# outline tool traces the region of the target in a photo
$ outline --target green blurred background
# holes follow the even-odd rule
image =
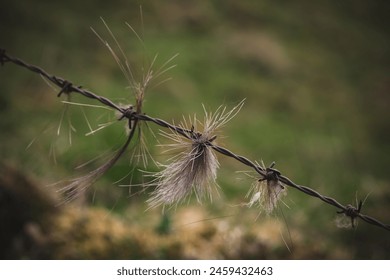
[[[352,203],[369,195],[362,212],[390,223],[389,157],[390,151],[389,116],[390,64],[389,3],[385,1],[116,1],[72,1],[3,1],[0,11],[0,47],[13,55],[120,103],[134,102],[125,80],[107,49],[92,31],[91,27],[107,40],[111,39],[100,18],[104,19],[120,43],[138,77],[158,52],[155,70],[175,54],[180,54],[172,63],[177,65],[154,84],[167,78],[172,79],[147,91],[144,113],[177,123],[186,115],[203,115],[202,103],[210,112],[222,104],[230,108],[245,98],[245,107],[223,130],[217,143],[253,160],[276,163],[276,168],[297,183],[308,186],[345,204]],[[336,226],[336,209],[292,189],[275,215],[270,217],[258,216],[258,209],[243,207],[252,181],[240,172],[248,169],[233,160],[219,156],[221,166],[218,177],[222,196],[200,205],[192,201],[162,215],[160,209],[145,211],[147,195],[118,185],[127,183],[133,176],[133,182],[142,183],[138,171],[131,173],[130,152],[99,180],[78,205],[68,204],[52,208],[53,188],[43,186],[85,173],[102,163],[104,158],[97,159],[80,171],[75,167],[119,147],[125,141],[123,123],[115,124],[91,136],[84,136],[89,130],[86,117],[92,127],[115,119],[115,114],[105,109],[70,106],[57,134],[64,106],[56,96],[58,89],[52,89],[38,75],[6,62],[0,69],[0,111],[2,219],[10,225],[2,228],[2,258],[264,258],[387,259],[390,255],[390,236],[388,232],[360,221],[357,229],[341,229]],[[163,155],[149,132],[148,139],[150,152],[157,161],[163,162],[172,155]],[[143,45],[125,23],[129,23],[143,39]],[[68,118],[75,128],[70,145]],[[98,104],[76,96],[74,102]],[[149,125],[160,141],[158,127]],[[150,162],[148,170],[157,170]],[[37,188],[37,196],[28,188]],[[126,176],[120,183],[113,183]]]

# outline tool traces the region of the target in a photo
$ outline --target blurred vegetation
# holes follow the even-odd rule
[[[202,115],[202,103],[210,112],[222,104],[232,107],[246,97],[245,107],[224,129],[217,143],[253,160],[277,163],[276,167],[296,182],[313,188],[346,204],[369,196],[362,211],[389,224],[390,176],[388,169],[390,162],[389,106],[390,102],[390,43],[388,14],[390,3],[383,1],[171,1],[72,1],[6,1],[0,11],[0,46],[10,54],[42,67],[49,72],[124,104],[133,102],[125,80],[108,51],[89,27],[108,40],[109,35],[99,17],[105,20],[125,51],[139,77],[157,52],[156,69],[176,53],[181,54],[172,62],[178,65],[166,74],[171,80],[149,89],[144,109],[147,114],[178,123],[184,115]],[[141,180],[137,170],[130,174],[130,155],[124,158],[95,185],[79,205],[52,206],[57,200],[51,189],[39,187],[90,171],[105,159],[100,157],[79,171],[73,168],[116,149],[126,139],[122,123],[115,124],[91,136],[85,136],[90,127],[115,119],[115,115],[105,109],[70,106],[62,122],[61,131],[57,134],[65,105],[56,97],[57,89],[53,90],[37,75],[10,64],[0,67],[0,154],[2,161],[0,188],[2,232],[0,243],[3,258],[115,258],[326,258],[389,259],[390,237],[384,230],[360,222],[356,230],[338,229],[335,224],[336,211],[318,200],[290,189],[280,210],[272,217],[258,216],[258,210],[242,207],[252,180],[239,172],[246,168],[231,159],[219,157],[221,164],[218,180],[222,195],[212,203],[182,205],[162,216],[160,209],[146,211],[146,195],[117,185],[129,182],[129,176],[119,183],[115,182],[129,174],[136,183]],[[171,155],[163,155],[149,132],[150,152],[158,162],[163,162]],[[143,38],[143,46],[124,22],[129,23]],[[70,128],[67,115],[76,130],[69,141]],[[91,100],[75,97],[72,101],[91,104]],[[159,128],[149,125],[157,136]]]

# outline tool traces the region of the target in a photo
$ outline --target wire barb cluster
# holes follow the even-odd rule
[[[269,183],[277,182],[283,190],[284,186],[288,186],[313,197],[317,198],[330,205],[339,209],[336,213],[345,215],[351,219],[352,225],[354,228],[356,217],[368,223],[390,231],[390,225],[383,223],[376,219],[367,215],[361,214],[362,202],[360,201],[356,208],[349,204],[345,206],[333,198],[323,195],[308,187],[296,184],[292,180],[285,176],[278,170],[273,168],[276,163],[272,163],[270,167],[265,168],[243,156],[236,154],[229,150],[214,143],[216,136],[207,135],[205,139],[202,133],[195,131],[193,126],[189,129],[171,124],[161,119],[152,117],[139,112],[131,106],[124,108],[116,104],[107,98],[98,95],[79,86],[75,86],[70,82],[62,78],[55,76],[49,74],[41,68],[34,65],[28,64],[18,58],[7,55],[4,49],[0,49],[0,64],[3,65],[8,62],[10,62],[43,76],[60,88],[58,95],[67,94],[74,92],[82,95],[88,98],[96,100],[105,105],[118,111],[121,115],[118,120],[128,119],[128,124],[131,132],[125,144],[122,148],[110,162],[111,163],[101,168],[105,170],[111,167],[122,154],[128,145],[134,133],[136,124],[141,121],[150,122],[162,127],[170,130],[187,139],[199,144],[196,148],[194,157],[190,160],[196,160],[200,155],[206,151],[208,152],[212,149],[220,154],[234,159],[251,168],[260,175],[259,182],[265,181]],[[159,195],[151,202],[157,205],[164,203]],[[210,176],[214,177],[214,169],[218,164],[217,162],[216,165],[211,167]],[[187,170],[188,165],[183,165],[183,170]]]
[[[364,202],[360,200],[358,206],[356,207],[350,204],[346,205],[346,209],[344,209],[336,212],[339,214],[343,214],[351,218],[351,224],[354,229],[355,225],[355,219],[359,216],[363,203]]]

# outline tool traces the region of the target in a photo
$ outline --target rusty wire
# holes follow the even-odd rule
[[[60,88],[58,95],[67,94],[74,92],[82,95],[88,98],[96,100],[103,104],[116,110],[123,116],[119,119],[127,118],[130,125],[134,120],[152,122],[159,126],[173,130],[189,140],[195,132],[169,123],[164,120],[146,115],[147,114],[138,113],[128,108],[121,107],[105,97],[96,94],[79,86],[75,86],[70,82],[60,77],[49,74],[41,68],[37,66],[29,64],[18,58],[7,55],[4,49],[0,49],[0,64],[3,65],[8,62],[10,62],[27,69],[33,72],[41,75]],[[335,199],[328,196],[323,195],[311,188],[297,184],[287,177],[281,174],[279,170],[274,169],[272,164],[270,168],[264,168],[245,157],[234,153],[226,148],[215,145],[211,140],[206,144],[219,153],[223,155],[234,159],[251,168],[256,172],[264,179],[268,176],[273,176],[285,185],[293,188],[310,196],[317,198],[330,205],[339,209],[338,214],[342,214],[351,218],[352,226],[354,226],[355,219],[358,218],[370,224],[384,229],[390,231],[390,225],[384,223],[372,217],[361,213],[362,204],[361,200],[356,207],[349,204],[343,205]]]

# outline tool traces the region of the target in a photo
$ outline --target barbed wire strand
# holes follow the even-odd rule
[[[68,94],[72,92],[76,92],[88,98],[97,100],[103,104],[116,110],[124,114],[124,108],[120,107],[113,102],[107,98],[97,95],[92,92],[82,88],[82,86],[75,86],[70,82],[60,77],[55,76],[49,74],[41,68],[34,65],[28,64],[22,60],[15,57],[9,56],[11,55],[6,54],[4,49],[0,49],[0,64],[2,65],[7,62],[12,62],[17,65],[24,67],[31,71],[39,74],[46,78],[61,89],[57,96],[61,96],[63,93]]]
[[[7,62],[11,62],[43,76],[60,88],[59,97],[64,93],[69,94],[73,92],[80,94],[88,98],[96,100],[103,104],[120,112],[123,116],[119,119],[128,118],[130,123],[135,120],[152,122],[160,126],[174,131],[188,139],[192,139],[195,131],[187,129],[171,124],[164,120],[158,118],[154,118],[145,114],[138,114],[130,108],[123,108],[113,102],[109,99],[98,95],[88,90],[83,89],[81,86],[75,86],[70,82],[60,77],[48,74],[45,70],[37,66],[29,64],[18,58],[7,55],[4,49],[0,49],[0,64],[3,65]],[[266,169],[248,159],[225,148],[213,144],[212,141],[211,138],[206,144],[219,153],[223,155],[234,159],[251,168],[264,178],[271,173],[283,184],[296,189],[301,192],[308,195],[319,199],[326,203],[339,209],[338,214],[343,214],[351,218],[352,224],[357,217],[370,224],[384,229],[390,232],[390,225],[384,223],[372,217],[361,213],[362,202],[359,206],[345,205],[339,203],[336,199],[322,195],[316,191],[308,187],[296,184],[292,180],[285,176],[278,170],[271,168]]]

